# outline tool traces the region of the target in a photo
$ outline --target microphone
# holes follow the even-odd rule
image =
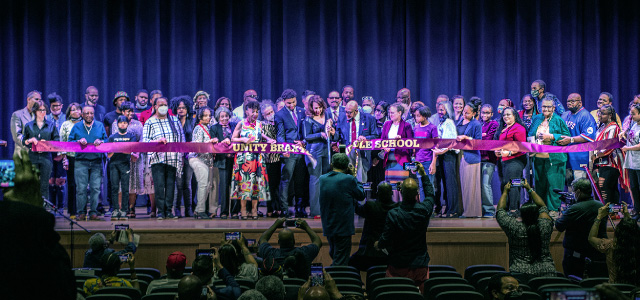
[[[53,209],[57,209],[57,207],[51,202],[46,199],[43,198],[45,208],[48,205],[49,206],[53,208]]]

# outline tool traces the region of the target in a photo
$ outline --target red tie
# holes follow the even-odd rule
[[[357,135],[356,131],[356,127],[355,118],[352,118],[351,121],[351,145],[356,139],[356,135]]]

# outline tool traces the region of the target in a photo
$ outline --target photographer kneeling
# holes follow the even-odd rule
[[[592,196],[592,188],[589,180],[584,178],[578,178],[571,184],[574,192],[577,203],[570,206],[568,210],[555,222],[556,229],[560,232],[566,231],[563,242],[564,254],[562,265],[566,276],[571,275],[577,276],[582,278],[591,277],[604,277],[608,276],[605,261],[605,255],[590,245],[588,240],[589,232],[598,214],[598,209],[603,206],[601,202],[595,200]],[[597,238],[606,238],[606,222],[602,222],[599,227]],[[589,270],[585,270],[585,258],[598,263],[592,264]],[[596,269],[598,265],[602,267]]]

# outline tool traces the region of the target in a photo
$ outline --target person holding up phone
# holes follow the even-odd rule
[[[305,260],[305,266],[308,268],[316,257],[317,256],[322,245],[322,240],[310,226],[302,219],[297,219],[296,223],[300,228],[306,232],[310,239],[311,243],[307,245],[299,247],[295,247],[296,243],[293,230],[284,227],[278,234],[278,242],[279,248],[272,247],[269,241],[277,228],[282,228],[286,220],[285,218],[278,218],[269,229],[262,234],[258,241],[258,256],[266,260],[269,258],[273,258],[278,265],[283,265],[285,259],[297,251],[301,252],[304,256]]]
[[[185,254],[179,251],[175,251],[168,256],[166,263],[166,277],[164,278],[154,280],[150,282],[147,288],[146,293],[147,295],[151,294],[153,289],[161,287],[177,287],[180,280],[183,276],[185,269],[187,260]]]
[[[258,281],[258,264],[253,256],[247,246],[246,240],[242,234],[239,234],[237,239],[226,239],[220,243],[222,245],[219,249],[220,260],[223,267],[225,267],[234,278],[239,279],[248,279],[254,281]],[[214,279],[219,279],[216,272],[214,272]]]
[[[511,141],[526,142],[527,131],[519,115],[515,109],[511,107],[506,107],[503,111],[500,120],[500,124],[495,134],[495,139],[502,141]],[[510,182],[515,179],[521,179],[523,174],[523,170],[527,162],[527,155],[523,152],[518,152],[501,149],[495,151],[496,157],[501,158],[502,170],[502,179],[501,188],[505,186],[507,182]],[[515,214],[520,206],[520,196],[521,192],[520,187],[513,184],[510,190],[508,201],[508,208],[510,213]]]
[[[343,298],[343,296],[338,289],[334,279],[320,265],[321,275],[322,281],[316,280],[321,277],[317,275],[314,281],[313,275],[299,288],[297,300],[310,299],[326,299],[328,298],[334,300]]]
[[[103,255],[111,253],[116,253],[118,256],[126,253],[135,253],[137,249],[136,245],[133,242],[133,232],[131,227],[123,232],[127,234],[128,242],[125,246],[124,250],[116,251],[108,246],[116,241],[117,234],[115,230],[111,232],[109,239],[107,240],[104,234],[100,233],[94,234],[89,240],[90,249],[85,252],[85,256],[83,264],[83,268],[101,268],[101,259]]]
[[[135,258],[132,253],[127,253],[127,257],[126,261],[122,261],[120,256],[116,253],[109,253],[104,255],[101,259],[102,263],[102,275],[98,278],[91,278],[86,280],[83,286],[84,293],[88,296],[95,294],[99,290],[106,287],[131,287],[140,290],[137,275],[135,271]],[[131,270],[130,276],[130,280],[118,277],[117,275],[120,270],[122,264],[128,263]]]

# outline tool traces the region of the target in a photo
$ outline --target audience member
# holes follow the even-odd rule
[[[248,290],[243,293],[242,294],[238,299],[239,300],[267,300],[267,299],[263,294],[258,291],[254,289],[250,290]]]
[[[392,187],[387,181],[381,181],[377,188],[378,194],[376,202],[368,200],[363,204],[358,204],[355,209],[356,214],[365,219],[359,244],[358,251],[353,254],[349,260],[349,265],[355,267],[362,272],[367,271],[370,267],[378,265],[387,265],[388,261],[388,256],[374,247],[375,242],[379,240],[384,228],[388,212],[399,205],[393,202],[392,197]]]
[[[150,282],[147,288],[146,293],[148,295],[152,293],[153,289],[161,287],[178,287],[179,283],[183,277],[186,265],[187,260],[185,254],[179,251],[177,251],[170,254],[167,259],[166,264],[166,277],[164,278],[154,280]]]
[[[236,279],[246,279],[256,282],[258,279],[258,264],[248,248],[244,237],[242,234],[239,240],[232,240],[222,241],[222,245],[219,249],[219,255],[222,266]],[[214,274],[214,279],[218,279],[217,274]]]
[[[406,277],[412,279],[423,293],[424,282],[428,277],[428,264],[430,259],[427,248],[426,239],[426,233],[433,210],[433,201],[434,197],[433,186],[426,175],[424,168],[419,162],[417,166],[418,179],[422,180],[425,197],[424,202],[419,202],[418,184],[414,179],[408,178],[403,181],[400,189],[402,194],[402,202],[398,207],[391,209],[388,213],[384,228],[380,238],[373,246],[389,256],[386,277]]]
[[[311,240],[311,244],[300,247],[295,247],[296,243],[295,240],[294,233],[291,229],[287,228],[282,229],[278,235],[278,242],[279,248],[275,248],[268,242],[271,237],[277,228],[282,228],[286,218],[278,218],[269,229],[262,234],[258,241],[259,245],[258,252],[258,256],[266,260],[267,258],[272,257],[278,265],[282,266],[286,258],[297,251],[303,253],[306,260],[306,265],[310,266],[312,262],[317,256],[322,245],[322,241],[312,228],[308,225],[306,221],[301,219],[296,220],[296,226],[305,231]]]
[[[640,270],[640,229],[637,223],[629,214],[627,205],[623,202],[622,207],[624,217],[615,228],[613,239],[597,237],[600,231],[602,221],[607,222],[603,219],[608,218],[610,202],[599,208],[597,217],[591,228],[588,239],[590,244],[599,251],[606,255],[607,266],[609,273],[609,283],[620,283],[640,286],[640,275],[637,270]]]
[[[488,282],[487,289],[488,299],[497,299],[501,300],[505,299],[508,295],[512,298],[518,296],[522,294],[522,288],[520,288],[518,280],[509,273],[498,273],[492,276],[491,276]]]
[[[125,246],[124,250],[116,251],[108,246],[114,243],[117,237],[116,231],[112,231],[108,240],[106,238],[104,234],[100,233],[95,234],[88,240],[90,248],[85,252],[85,256],[83,264],[83,268],[101,268],[101,258],[106,254],[115,253],[118,255],[122,255],[128,253],[135,253],[137,249],[136,245],[133,242],[133,232],[130,228],[119,234],[126,234],[129,242]]]
[[[284,284],[282,280],[276,276],[270,275],[271,276],[266,276],[257,281],[254,288],[265,296],[267,300],[284,300],[285,298],[286,292]]]
[[[343,295],[339,291],[334,279],[332,278],[330,274],[323,270],[324,284],[322,285],[311,286],[311,283],[310,279],[298,289],[298,294],[297,300],[333,300],[344,299]]]
[[[242,292],[241,291],[240,286],[229,272],[221,263],[218,250],[214,248],[213,256],[203,255],[197,256],[192,265],[192,274],[199,278],[203,285],[208,286],[213,284],[214,269],[217,270],[217,274],[218,278],[221,278],[225,287],[220,288],[212,287],[213,291],[218,299],[229,299],[234,300],[238,298]],[[178,287],[180,291],[180,283]]]
[[[98,278],[91,278],[86,280],[83,286],[84,295],[90,296],[94,294],[99,290],[106,287],[131,287],[139,290],[140,288],[135,270],[135,259],[132,253],[129,253],[120,255],[116,253],[106,253],[101,257],[102,275]],[[130,276],[130,280],[125,279],[117,276],[122,264],[127,262],[131,271]],[[126,256],[126,260],[122,260],[121,256]]]
[[[213,300],[217,299],[216,295],[212,289],[208,286],[203,283],[198,276],[193,275],[189,275],[183,277],[178,284],[178,292],[177,299],[184,300],[202,300],[203,298],[202,292],[204,287],[207,291],[206,298],[208,300]]]
[[[604,265],[605,257],[589,244],[588,238],[590,228],[598,213],[598,209],[603,206],[600,202],[593,199],[591,185],[589,179],[579,178],[572,183],[572,187],[574,192],[577,203],[573,204],[555,223],[556,229],[560,232],[566,231],[563,242],[564,251],[564,255],[562,263],[563,269],[566,276],[573,275],[583,278],[588,277],[601,277],[590,271],[598,271],[596,270],[585,270],[585,260],[588,259],[594,263],[602,262]],[[606,223],[601,223],[597,236],[599,238],[606,238]]]
[[[522,221],[518,221],[514,216],[510,216],[506,211],[508,194],[511,188],[511,182],[506,183],[499,203],[497,207],[497,221],[507,236],[509,245],[509,269],[519,281],[527,282],[529,278],[542,276],[555,277],[556,273],[554,263],[551,257],[549,245],[552,232],[553,232],[553,220],[549,217],[547,208],[542,200],[525,179],[523,186],[531,196],[532,202],[525,203],[520,209]]]
[[[330,247],[329,254],[333,261],[332,266],[341,266],[348,265],[349,257],[351,246],[351,236],[355,234],[354,218],[355,208],[357,201],[362,201],[366,197],[361,183],[356,179],[354,168],[349,166],[349,159],[345,153],[337,153],[332,156],[332,170],[328,173],[321,176],[319,185],[320,191],[319,199],[323,233],[327,238]]]

